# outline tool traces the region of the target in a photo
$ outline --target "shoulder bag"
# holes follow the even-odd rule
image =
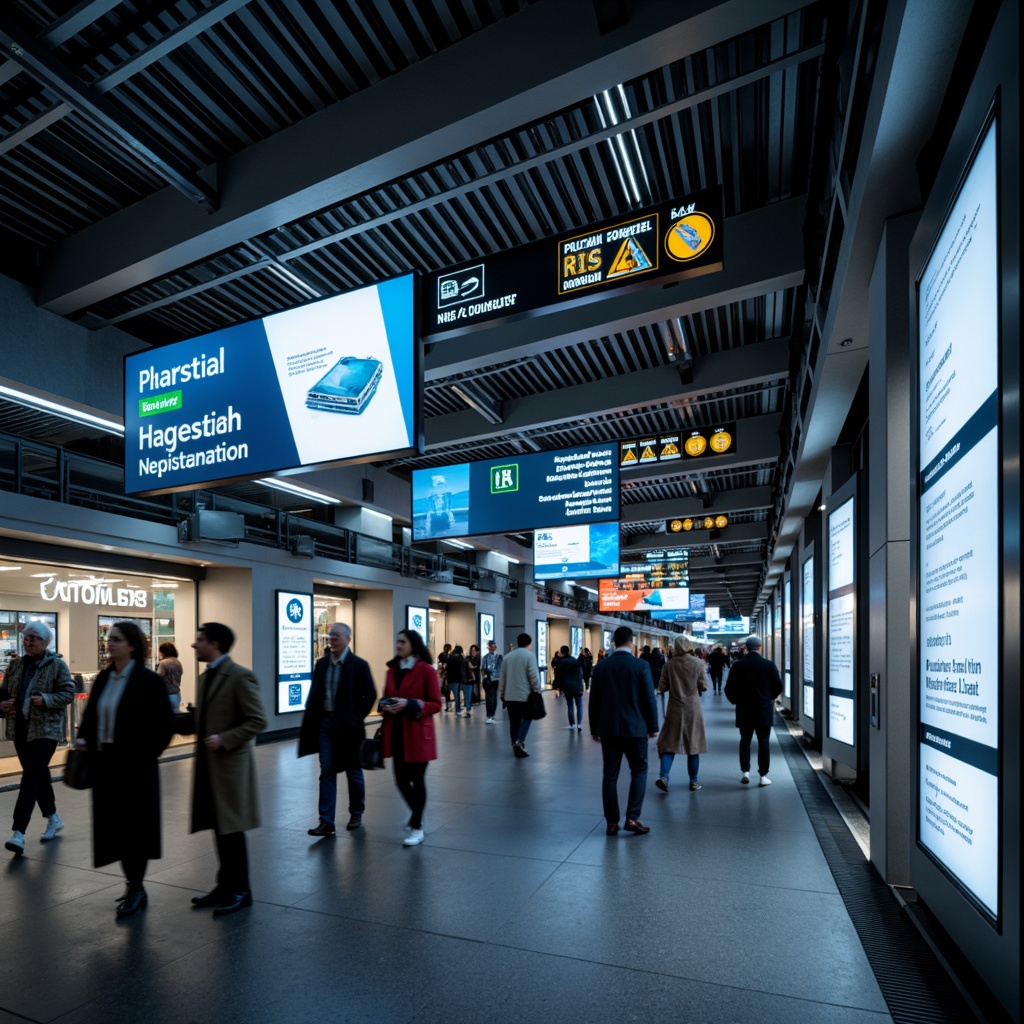
[[[524,717],[534,720],[539,720],[545,717],[547,713],[542,694],[537,691],[531,691],[528,696],[526,713]]]
[[[92,753],[88,750],[72,748],[67,751],[67,758],[63,778],[64,784],[73,789],[82,790],[92,788]]]

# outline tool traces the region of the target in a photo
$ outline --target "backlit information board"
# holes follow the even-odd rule
[[[814,639],[814,559],[813,555],[804,560],[802,569],[803,577],[803,585],[801,591],[801,615],[803,656],[802,661],[802,714],[813,720],[815,713]]]
[[[855,644],[855,501],[852,497],[830,513],[828,520],[829,558],[828,591],[828,734],[832,739],[852,746],[854,742]]]
[[[311,685],[314,659],[313,646],[314,627],[313,618],[313,594],[284,591],[276,591],[277,709],[278,714],[300,711],[304,709]]]
[[[564,579],[598,578],[619,573],[620,530],[617,522],[583,524],[574,526],[534,530],[534,580],[541,581]]]

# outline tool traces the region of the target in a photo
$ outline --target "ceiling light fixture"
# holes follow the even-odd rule
[[[445,538],[443,542],[460,549],[469,550],[476,550],[472,545],[459,540]]]
[[[262,478],[255,481],[256,483],[287,493],[305,498],[324,505],[338,505],[342,504],[341,500],[329,495],[280,480],[271,478]]]
[[[99,416],[81,409],[45,398],[41,395],[0,383],[0,395],[20,405],[57,415],[61,418],[85,425],[99,428],[105,431],[119,436],[124,434],[124,422],[117,418]]]

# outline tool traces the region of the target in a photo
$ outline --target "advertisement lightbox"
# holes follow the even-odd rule
[[[1003,578],[1000,510],[1000,382],[997,121],[989,123],[918,280],[918,407],[917,602],[919,655],[917,838],[925,850],[995,919],[999,914],[1000,870],[1000,664]]]
[[[534,580],[539,580],[597,578],[616,575],[619,571],[619,523],[614,521],[556,528],[534,530]]]
[[[650,612],[651,618],[656,621],[675,622],[705,622],[708,612],[706,605],[706,594],[690,592],[689,597],[689,608],[684,610],[678,609],[656,609]],[[716,609],[715,617],[718,618]]]
[[[856,598],[855,559],[855,499],[851,497],[829,513],[828,522],[829,560],[828,564],[827,681],[828,702],[827,717],[827,732],[831,739],[852,746],[855,741],[855,695],[856,637],[855,630]]]
[[[815,569],[813,553],[803,561],[802,571],[801,606],[802,658],[802,714],[813,721],[815,716],[815,675],[814,652],[815,613],[814,604]]]
[[[125,357],[125,493],[160,493],[258,477],[298,467],[359,461],[413,452],[419,447],[419,358],[414,332],[414,278],[405,276],[171,345]]]
[[[412,471],[412,516],[414,541],[497,533],[619,520],[619,478],[616,449],[612,443]]]
[[[277,714],[303,711],[312,681],[314,651],[313,594],[277,590],[276,594],[276,668]]]
[[[629,589],[622,589],[619,579],[600,579],[599,584],[599,611],[604,612],[629,611],[684,611],[689,609],[689,589],[685,587],[658,588],[653,589],[640,586]]]

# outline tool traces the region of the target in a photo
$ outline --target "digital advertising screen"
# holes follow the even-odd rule
[[[535,648],[538,665],[538,671],[542,682],[546,678],[545,674],[548,670],[548,624],[546,620],[536,620],[536,631]]]
[[[791,580],[787,575],[783,588],[783,659],[784,663],[783,674],[784,695],[786,699],[791,699],[792,654],[791,640],[792,634],[792,604],[791,599],[792,593]]]
[[[832,739],[852,746],[854,742],[855,645],[855,501],[852,496],[828,515],[829,558],[828,593],[828,733]]]
[[[706,622],[708,613],[706,606],[706,594],[690,592],[689,597],[689,608],[684,610],[672,609],[656,609],[650,612],[652,620],[670,622]],[[717,610],[715,615],[717,619]]]
[[[997,122],[990,122],[918,281],[918,634],[919,638],[918,837],[921,844],[994,918],[999,914],[1000,838],[999,780],[1001,604],[1002,585],[1000,501],[1000,383]]]
[[[621,585],[623,580],[617,579],[599,579],[599,611],[604,612],[629,611],[685,611],[689,609],[689,589],[685,587],[676,587],[651,589],[639,585],[635,588],[624,589]]]
[[[616,450],[613,443],[416,470],[412,473],[412,513],[414,542],[447,537],[461,537],[619,520],[619,479]]]
[[[425,644],[429,645],[429,624],[428,609],[423,606],[406,605],[406,628],[414,630],[420,634]]]
[[[125,357],[125,492],[131,494],[166,492],[264,476],[278,471],[414,452],[421,442],[418,422],[419,362],[414,330],[414,280],[411,274],[178,343]]]
[[[312,680],[314,660],[313,594],[276,590],[277,714],[304,711]]]
[[[619,523],[614,521],[535,530],[533,534],[534,556],[534,580],[539,581],[609,577],[619,573]]]
[[[491,613],[478,613],[478,645],[480,649],[481,655],[486,654],[488,650],[488,643],[492,641],[496,641],[495,630],[495,616]],[[500,653],[500,646],[498,653]]]
[[[815,570],[813,555],[804,560],[802,569],[803,583],[801,590],[802,660],[802,713],[807,717],[813,719],[815,714],[814,634],[814,578]]]

